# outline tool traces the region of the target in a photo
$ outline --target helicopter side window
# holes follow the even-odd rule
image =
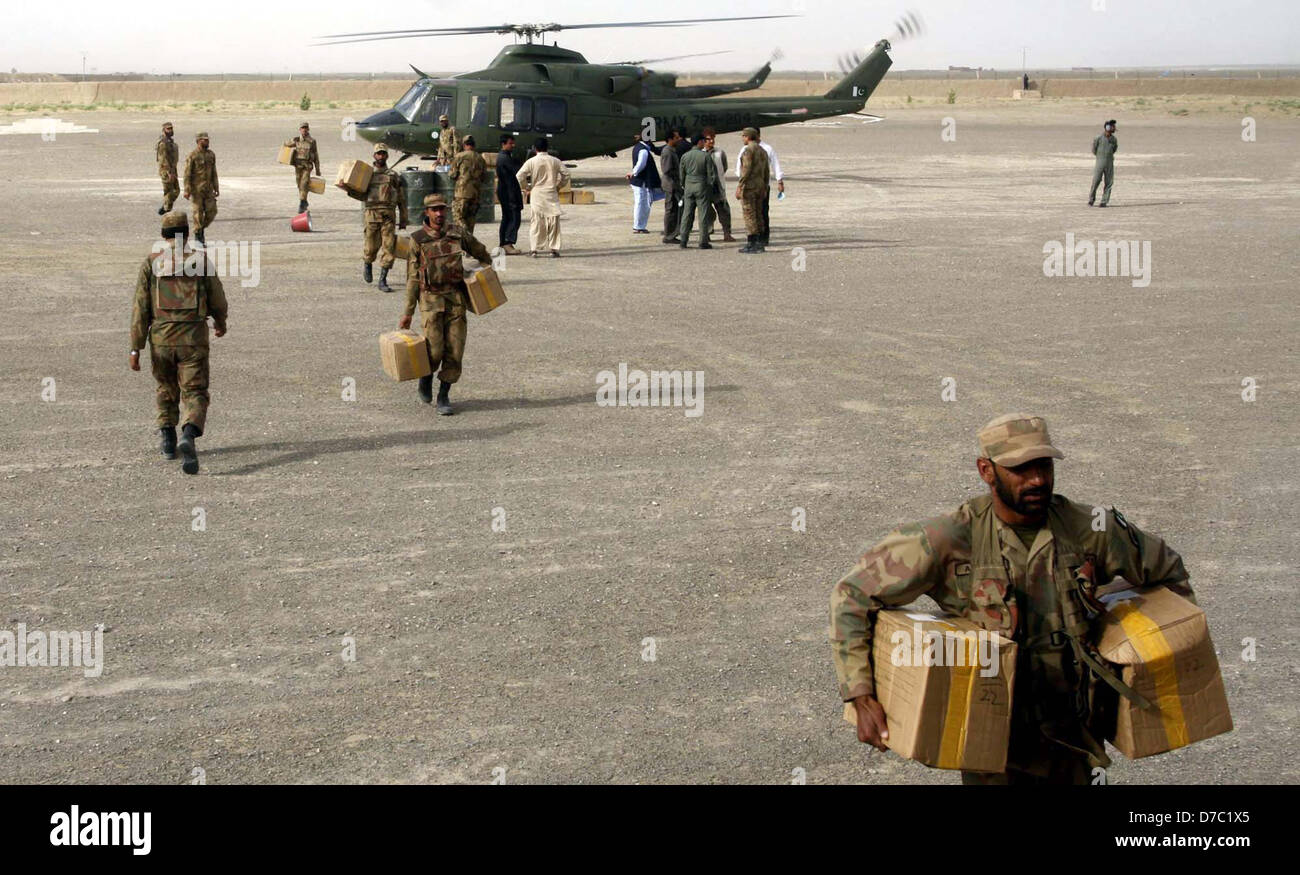
[[[487,117],[487,100],[486,96],[480,95],[471,95],[471,104],[470,125],[482,127],[486,125]]]
[[[537,131],[545,133],[560,133],[564,131],[567,125],[567,103],[564,99],[543,97],[536,100],[534,120],[534,127]]]
[[[431,88],[427,82],[416,82],[394,106],[394,109],[409,121],[414,117],[415,111]]]
[[[515,131],[528,131],[532,126],[533,103],[531,98],[507,96],[500,99],[499,110],[500,128]]]

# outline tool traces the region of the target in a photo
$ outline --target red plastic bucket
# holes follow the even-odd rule
[[[309,211],[304,211],[294,217],[291,221],[292,230],[296,232],[308,232],[312,231],[312,226]]]

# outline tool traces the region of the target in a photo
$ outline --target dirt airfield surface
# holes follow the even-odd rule
[[[0,412],[0,629],[83,630],[103,623],[104,670],[95,678],[74,667],[0,667],[0,780],[7,782],[490,782],[666,782],[955,783],[959,776],[867,750],[842,721],[827,639],[829,589],[865,546],[899,523],[949,510],[983,490],[974,467],[974,429],[1004,411],[1045,414],[1067,459],[1057,464],[1057,491],[1080,501],[1115,506],[1183,554],[1218,647],[1236,731],[1171,754],[1112,767],[1111,784],[1295,782],[1297,647],[1297,251],[1300,121],[1261,119],[1255,142],[1243,142],[1239,116],[1122,118],[1113,208],[1085,209],[1091,142],[1103,119],[1046,107],[965,109],[959,106],[903,112],[876,125],[849,118],[767,130],[788,177],[788,199],[772,202],[772,250],[750,258],[730,244],[686,252],[631,232],[627,157],[581,161],[575,177],[598,193],[596,205],[566,207],[562,259],[510,258],[503,276],[509,304],[470,323],[464,379],[452,391],[459,415],[441,418],[381,371],[376,336],[396,325],[403,299],[360,282],[360,206],[333,189],[313,201],[314,233],[292,234],[293,173],[273,160],[299,115],[174,116],[183,159],[198,129],[210,132],[223,184],[210,239],[260,242],[260,283],[227,279],[230,334],[212,342],[212,406],[196,478],[156,454],[152,376],[127,370],[127,327],[136,272],[157,235],[156,116],[103,112],[64,117],[98,133],[0,137]],[[627,367],[704,372],[703,411],[597,406],[597,373]],[[1151,241],[1151,280],[1043,276],[1044,244],[1074,239]],[[327,175],[368,145],[340,140],[338,117],[311,113]],[[955,119],[955,141],[940,139],[945,115]],[[739,136],[721,138],[734,162]],[[495,223],[477,234],[494,246]]]

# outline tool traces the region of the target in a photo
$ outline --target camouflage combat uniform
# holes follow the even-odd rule
[[[365,264],[372,264],[381,250],[380,263],[382,269],[391,268],[395,261],[396,223],[399,217],[402,225],[407,224],[407,207],[405,195],[405,183],[400,173],[387,168],[381,169],[375,166],[368,189],[364,195],[348,191],[349,196],[365,202],[364,217],[365,224],[363,258]]]
[[[751,141],[742,151],[738,158],[740,171],[738,188],[741,194],[742,208],[747,234],[757,236],[763,233],[762,208],[769,191],[769,181],[770,169],[767,154],[757,141]]]
[[[454,126],[449,125],[445,128],[439,128],[439,135],[437,157],[437,164],[443,166],[451,164],[456,156],[461,151],[462,138]]]
[[[1101,201],[1101,205],[1107,205],[1112,193],[1114,174],[1114,155],[1119,147],[1117,139],[1112,132],[1109,137],[1105,134],[1098,135],[1094,140],[1092,146],[1092,153],[1096,156],[1088,203],[1092,204],[1095,198],[1097,189],[1104,179],[1104,188]]]
[[[209,403],[209,331],[207,319],[211,315],[215,328],[225,332],[228,307],[222,284],[205,253],[186,248],[185,257],[196,255],[201,269],[188,271],[200,275],[186,276],[182,259],[173,258],[172,241],[166,240],[144,262],[139,271],[135,290],[130,331],[131,349],[140,351],[148,340],[153,374],[156,381],[157,424],[159,428],[193,425],[201,435],[204,430]]]
[[[925,594],[944,610],[1013,639],[1019,644],[1013,701],[1012,726],[1006,773],[963,773],[965,783],[1037,781],[1087,783],[1093,767],[1109,765],[1100,740],[1105,732],[1106,704],[1114,694],[1074,659],[1061,602],[1062,590],[1069,594],[1071,616],[1080,617],[1079,588],[1101,586],[1117,576],[1144,586],[1164,585],[1191,599],[1192,593],[1181,558],[1156,536],[1139,531],[1113,509],[1105,513],[1105,531],[1093,531],[1094,509],[1053,494],[1045,525],[1029,545],[994,513],[990,494],[963,503],[955,512],[900,527],[863,554],[854,568],[835,585],[831,599],[831,641],[840,694],[845,701],[874,693],[871,654],[875,615],[881,608],[906,605]]]
[[[422,332],[426,340],[432,365],[439,381],[450,384],[460,379],[466,339],[466,312],[467,302],[461,256],[466,253],[486,265],[491,257],[483,244],[454,225],[444,225],[440,236],[433,236],[428,225],[423,225],[411,235],[412,245],[407,267],[406,299],[404,316],[413,316],[418,301],[421,313]]]
[[[163,185],[163,213],[171,210],[180,192],[177,168],[179,154],[177,145],[174,139],[162,134],[156,144],[156,156],[158,172]]]
[[[307,202],[310,191],[309,187],[313,167],[317,176],[321,175],[320,161],[318,152],[317,143],[309,134],[295,137],[285,144],[293,148],[292,163],[295,169],[300,201]]]
[[[192,214],[190,225],[190,233],[199,234],[210,225],[217,213],[217,198],[219,194],[219,185],[215,154],[210,148],[197,147],[188,155],[184,173],[185,185],[185,195],[191,201]],[[206,139],[206,134],[200,133],[195,139]]]
[[[486,167],[481,155],[476,150],[467,148],[456,154],[452,161],[449,176],[455,183],[454,198],[452,208],[452,218],[455,224],[459,226],[469,235],[473,234],[479,205],[481,185],[486,172]]]

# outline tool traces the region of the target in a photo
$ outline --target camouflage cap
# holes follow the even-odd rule
[[[203,139],[209,139],[207,132],[198,132],[195,138],[196,142]]]
[[[162,128],[164,129],[168,127],[172,127],[173,123],[169,121],[162,123]]]
[[[372,154],[377,154],[381,153],[388,154],[388,148],[385,143],[379,142],[381,143],[376,143],[372,151]]]
[[[449,116],[446,114],[441,114],[438,120],[441,121],[449,121]]]
[[[444,208],[448,207],[447,201],[443,195],[436,194],[432,194],[426,196],[423,200],[423,204],[424,208]]]
[[[751,126],[752,127],[745,127],[742,131],[742,135],[751,139],[758,139],[758,130]]]
[[[303,129],[309,129],[310,127],[309,123],[307,121],[303,121],[300,125],[300,130]]]
[[[989,459],[1004,467],[1014,467],[1035,459],[1047,457],[1063,459],[1063,453],[1052,444],[1045,419],[1025,413],[1014,413],[1000,416],[989,422],[977,432],[980,457]]]
[[[173,210],[164,215],[161,222],[161,227],[163,231],[178,229],[188,229],[188,219],[185,210]]]

